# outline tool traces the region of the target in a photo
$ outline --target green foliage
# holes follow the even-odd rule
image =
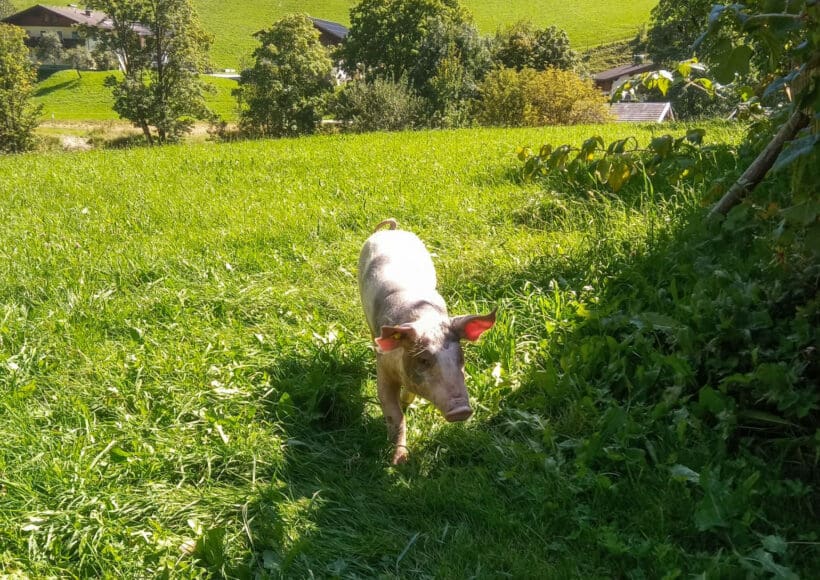
[[[652,10],[649,25],[647,32],[647,50],[653,60],[658,63],[669,64],[693,57],[693,45],[706,27],[709,14],[713,4],[718,4],[713,0],[660,0]]]
[[[332,63],[326,49],[319,43],[319,34],[306,14],[294,14],[277,21],[270,29],[261,31],[256,34],[261,44],[254,53],[254,66],[242,72],[240,87],[234,91],[240,104],[240,127],[248,134],[263,136],[287,136],[313,133],[322,119],[327,99],[332,89],[331,74]]]
[[[91,52],[86,46],[82,45],[71,49],[66,50],[63,57],[68,61],[77,73],[78,78],[82,78],[81,70],[86,70],[95,67],[96,62]]]
[[[350,10],[350,31],[340,52],[348,71],[354,71],[360,66],[364,67],[366,74],[391,80],[407,78],[416,91],[422,91],[435,73],[439,60],[454,53],[450,45],[458,38],[468,41],[471,35],[465,35],[463,27],[469,23],[469,16],[457,0],[363,0]],[[418,60],[424,54],[424,61]]]
[[[28,57],[28,50],[24,43],[26,34],[21,28],[0,23],[0,152],[20,152],[32,148],[34,141],[33,132],[38,123],[40,108],[30,103],[36,78],[36,70]]]
[[[551,180],[558,178],[561,182],[583,191],[592,188],[601,188],[617,193],[626,186],[632,184],[645,187],[649,184],[651,190],[662,191],[679,186],[682,181],[698,184],[709,183],[718,167],[726,167],[728,159],[737,153],[712,145],[702,145],[705,131],[701,129],[691,129],[683,136],[676,138],[669,134],[654,137],[643,150],[635,138],[627,138],[615,141],[607,145],[600,136],[588,138],[580,147],[543,145],[536,154],[531,148],[521,148],[518,153],[519,160],[524,163],[523,176],[527,181],[547,177]]]
[[[106,79],[114,97],[114,111],[141,129],[148,143],[165,143],[177,141],[190,130],[195,119],[211,119],[212,115],[205,104],[204,95],[208,88],[198,75],[208,66],[207,53],[211,39],[201,27],[191,0],[174,0],[123,2],[116,0],[95,0],[91,6],[105,12],[111,17],[113,25],[111,30],[88,28],[85,33],[97,36],[105,47],[121,55],[124,68],[124,77],[111,76]],[[136,21],[149,29],[150,34],[141,36],[134,25]]]
[[[397,131],[415,128],[420,122],[424,106],[423,100],[415,94],[406,82],[395,82],[376,78],[373,82],[353,81],[347,83],[335,94],[332,111],[336,119],[345,123],[344,128],[356,132],[381,131]]]
[[[47,32],[36,39],[34,50],[35,57],[42,63],[47,64],[60,64],[64,57],[64,51],[61,39],[55,32]]]
[[[482,124],[508,126],[535,126],[557,124],[601,123],[609,118],[607,102],[591,81],[582,79],[574,72],[555,69],[540,71],[525,68],[519,72],[512,69],[497,69],[489,73],[479,88],[481,97],[477,118]]]
[[[499,30],[496,34],[494,42],[494,59],[499,67],[513,68],[519,71],[525,68],[540,70],[551,68],[569,70],[575,68],[578,63],[578,54],[571,49],[569,39],[566,33],[553,25],[539,30],[529,21],[520,21],[504,30]]]

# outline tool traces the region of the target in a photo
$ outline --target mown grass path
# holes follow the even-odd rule
[[[0,526],[0,570],[32,576],[202,577],[219,572],[229,576],[494,578],[597,577],[703,571],[714,550],[702,551],[691,521],[695,495],[663,465],[598,473],[567,459],[596,440],[591,425],[607,411],[597,408],[581,372],[559,370],[587,347],[573,347],[573,335],[592,311],[603,307],[614,281],[639,288],[642,279],[623,280],[624,267],[647,262],[700,202],[692,192],[659,192],[636,205],[615,199],[544,204],[544,191],[516,182],[515,147],[637,134],[642,142],[665,127],[604,126],[548,129],[443,131],[137,149],[64,155],[29,155],[0,159]],[[500,321],[481,343],[467,348],[468,387],[477,413],[467,425],[447,425],[429,406],[419,402],[409,410],[411,461],[391,468],[385,427],[374,394],[373,359],[354,281],[357,251],[375,223],[390,215],[427,242],[438,268],[441,288],[454,314],[500,306]],[[687,444],[652,451],[676,463],[710,456],[710,447],[693,435]],[[711,138],[734,142],[740,129],[715,127]],[[568,380],[550,380],[557,368]]]

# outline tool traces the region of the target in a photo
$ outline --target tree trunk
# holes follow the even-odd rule
[[[146,121],[142,120],[140,125],[147,140],[149,145],[153,146],[154,142],[153,141],[153,136],[151,135],[150,128]]]
[[[759,184],[774,164],[782,150],[786,142],[792,140],[801,129],[808,125],[810,117],[800,110],[796,110],[789,118],[754,161],[749,166],[722,198],[718,201],[709,213],[710,218],[718,214],[725,215]]]

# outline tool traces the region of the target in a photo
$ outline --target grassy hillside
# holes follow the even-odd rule
[[[752,570],[793,570],[816,578],[816,524],[799,463],[778,489],[780,462],[749,459],[726,445],[725,424],[714,422],[722,395],[713,393],[701,409],[689,393],[701,380],[693,368],[723,342],[700,332],[732,332],[732,323],[715,323],[710,310],[731,318],[731,297],[751,295],[745,315],[760,329],[766,324],[751,266],[741,267],[754,248],[742,230],[716,241],[699,227],[700,195],[691,189],[592,198],[516,182],[515,147],[636,133],[645,144],[650,130],[610,126],[570,129],[443,131],[0,158],[0,522],[0,569],[13,576],[209,577],[390,577],[483,578],[606,577],[745,577]],[[500,307],[500,322],[480,343],[466,347],[469,390],[477,414],[466,424],[449,425],[421,401],[409,410],[410,463],[389,468],[390,449],[374,390],[374,362],[356,292],[356,254],[375,223],[389,215],[420,235],[434,253],[442,291],[454,314]],[[739,130],[712,128],[711,137],[735,142]],[[703,296],[699,284],[717,285]]]
[[[577,0],[573,2],[558,0],[463,0],[463,4],[471,11],[478,26],[485,33],[494,32],[498,27],[523,19],[529,19],[540,26],[555,25],[566,30],[574,47],[579,51],[604,43],[631,37],[648,18],[651,9],[658,0],[632,0],[628,2],[613,0]],[[252,33],[267,27],[288,12],[304,11],[316,17],[348,24],[349,9],[356,4],[355,0],[280,0],[242,1],[196,0],[199,13],[206,27],[216,37],[211,55],[213,62],[219,68],[238,68],[242,58],[249,55],[255,46]],[[34,4],[29,0],[15,0],[14,4],[19,8]]]
[[[118,115],[112,110],[113,102],[110,88],[104,86],[104,79],[112,73],[89,71],[83,72],[80,78],[74,70],[63,70],[55,73],[39,83],[33,99],[34,103],[43,105],[43,120],[85,120],[92,121],[118,119]],[[215,90],[207,96],[207,102],[212,110],[227,120],[233,120],[236,116],[236,102],[230,91],[237,85],[234,80],[211,77],[205,77],[208,84]]]
[[[603,43],[631,37],[648,18],[651,9],[658,0],[635,0],[628,2],[608,0],[579,0],[572,2],[557,0],[540,0],[536,2],[519,0],[463,0],[463,4],[471,11],[478,26],[484,33],[492,33],[499,27],[527,18],[540,26],[555,25],[567,31],[573,46],[579,51]],[[350,0],[268,0],[260,2],[233,2],[229,4],[215,0],[198,0],[201,15],[207,27],[216,37],[212,53],[213,59],[217,66],[236,68],[242,55],[249,55],[255,46],[254,39],[250,35],[259,29],[267,27],[284,14],[295,11],[304,11],[313,16],[348,24],[349,9],[357,2]]]

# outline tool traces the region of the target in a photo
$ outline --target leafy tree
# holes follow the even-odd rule
[[[647,32],[647,51],[655,62],[668,64],[672,62],[683,60],[693,56],[693,46],[695,42],[705,29],[707,24],[712,5],[721,3],[717,0],[659,0],[658,4],[651,12],[649,28]]]
[[[349,33],[341,51],[346,70],[353,71],[362,65],[368,74],[392,80],[407,78],[418,92],[423,90],[428,80],[435,72],[438,59],[432,58],[448,52],[448,44],[453,35],[451,30],[469,22],[469,16],[456,0],[363,0],[351,9]],[[438,35],[444,42],[444,47],[433,43],[431,29],[436,30]],[[423,61],[418,60],[423,53]]]
[[[26,33],[19,27],[4,24],[0,24],[0,152],[20,152],[32,148],[34,141],[33,131],[38,123],[41,106],[34,107],[28,102],[33,93],[36,80],[36,69],[29,59],[29,53],[25,43]]]
[[[481,36],[473,24],[468,22],[457,23],[437,17],[429,22],[428,32],[419,49],[411,82],[427,102],[427,115],[435,126],[459,126],[468,123],[471,104],[478,95],[478,84],[492,67],[492,59],[489,40]]]
[[[246,133],[262,136],[283,136],[304,134],[313,132],[321,120],[327,99],[332,89],[331,75],[332,63],[328,53],[319,40],[319,34],[306,14],[293,14],[280,19],[270,29],[261,31],[255,35],[261,44],[253,53],[255,61],[253,67],[241,73],[240,87],[233,92],[240,102],[241,112],[240,126]]]
[[[34,54],[39,61],[45,64],[58,64],[64,59],[64,49],[61,40],[57,34],[53,32],[46,32],[37,39],[34,49]]]
[[[64,58],[70,63],[77,73],[79,79],[82,77],[80,70],[87,70],[93,68],[96,63],[91,53],[86,46],[81,45],[64,52]]]
[[[530,21],[520,21],[505,30],[497,33],[495,39],[494,59],[499,66],[520,70],[526,67],[538,70],[553,68],[568,70],[574,68],[578,63],[578,54],[571,49],[569,39],[565,31],[553,26],[542,29],[536,29]]]
[[[141,128],[149,144],[173,142],[190,130],[195,119],[213,119],[205,104],[204,95],[210,88],[198,77],[208,66],[207,52],[212,38],[202,28],[191,0],[92,0],[91,7],[104,11],[112,18],[113,28],[108,31],[90,29],[86,32],[100,38],[106,47],[118,55],[124,74],[121,79],[111,75],[105,81],[113,90],[115,111]],[[141,37],[137,23],[148,30],[148,34]]]
[[[509,126],[535,126],[561,124],[598,123],[606,121],[609,117],[606,99],[591,81],[582,79],[574,72],[557,69],[538,71],[528,68],[517,71],[513,69],[504,68],[495,70],[489,74],[480,87],[481,95],[478,118],[483,124]]]

